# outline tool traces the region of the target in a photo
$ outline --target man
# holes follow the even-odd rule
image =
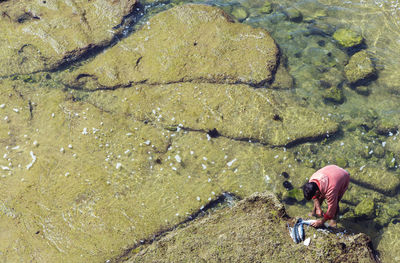
[[[303,193],[306,200],[313,200],[314,203],[313,214],[319,217],[324,217],[311,224],[313,227],[322,227],[327,220],[332,220],[330,226],[336,226],[336,219],[339,209],[339,204],[338,204],[348,187],[350,176],[347,171],[335,165],[329,165],[322,168],[313,174],[310,179],[309,182],[303,185]],[[326,199],[328,207],[326,214],[321,209],[322,202]]]

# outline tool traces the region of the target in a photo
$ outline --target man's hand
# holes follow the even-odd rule
[[[311,224],[311,226],[316,227],[314,228],[318,228],[324,225],[325,221],[324,223],[324,220],[317,220],[317,221]]]

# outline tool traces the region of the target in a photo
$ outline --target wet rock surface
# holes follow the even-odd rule
[[[71,262],[105,261],[121,254],[124,250],[182,223],[227,191],[243,198],[256,191],[271,190],[288,203],[302,207],[294,215],[306,216],[309,203],[304,204],[300,187],[316,169],[331,163],[337,163],[354,169],[351,187],[344,197],[345,205],[341,206],[348,217],[346,228],[369,232],[376,242],[375,229],[397,223],[399,216],[395,195],[398,188],[397,170],[399,149],[396,118],[388,113],[388,122],[377,127],[383,111],[390,112],[398,105],[371,89],[370,96],[362,96],[345,86],[343,69],[348,59],[347,54],[331,38],[335,28],[328,22],[333,10],[314,2],[295,6],[303,15],[303,21],[291,22],[279,4],[259,0],[241,4],[249,15],[243,22],[266,28],[258,29],[234,22],[228,15],[211,6],[180,6],[143,22],[132,35],[101,53],[64,71],[12,76],[0,83],[0,158],[0,220],[1,228],[0,257],[6,261],[60,262],[66,259]],[[374,219],[359,220],[354,214],[355,207],[370,196],[376,204]],[[342,104],[323,103],[323,91],[331,87],[340,88],[346,98]],[[21,74],[41,65],[36,59],[38,53],[26,50],[26,66],[16,68]],[[22,25],[38,23],[38,19],[25,14],[21,18]],[[274,39],[280,43],[281,52],[268,33],[275,31]],[[84,53],[86,49],[67,57],[74,59]],[[47,68],[53,68],[60,62],[51,62]],[[204,29],[203,35],[195,33],[198,28]],[[155,6],[161,1],[145,1]],[[261,10],[265,2],[268,7],[267,12]],[[161,9],[149,9],[149,13],[156,13]],[[232,11],[231,5],[225,5],[224,9]],[[396,253],[385,250],[388,257]],[[122,29],[117,27],[110,36]],[[168,8],[181,1],[173,1]],[[109,33],[100,32],[99,38]],[[288,71],[296,77],[294,82]],[[78,4],[77,9],[87,8]],[[213,25],[219,29],[218,35]]]
[[[381,258],[383,262],[396,262],[400,260],[400,256],[396,253],[393,253],[393,251],[399,251],[400,247],[400,225],[399,221],[395,221],[397,222],[392,223],[385,229],[386,231],[383,235],[382,239],[379,244],[378,249],[384,252],[383,254],[382,252]]]
[[[124,27],[119,25],[124,24],[124,18],[134,10],[136,0],[110,1],[100,0],[83,2],[77,1],[1,1],[0,5],[2,34],[0,41],[2,48],[0,54],[0,76],[6,76],[16,74],[26,74],[55,68],[59,65],[75,60],[96,46],[104,46],[110,43],[114,36],[121,33]]]
[[[369,80],[367,79],[373,77],[376,73],[375,69],[370,57],[367,52],[368,51],[363,50],[355,54],[350,58],[349,62],[345,67],[345,74],[349,82],[354,85],[358,84],[364,81],[365,82]]]
[[[138,120],[148,121],[159,124],[165,127],[178,127],[192,130],[207,131],[215,129],[220,135],[239,140],[250,140],[273,146],[282,146],[301,141],[326,136],[326,134],[334,134],[338,128],[337,124],[327,119],[322,120],[319,114],[296,105],[297,103],[290,95],[265,89],[255,89],[246,85],[228,85],[184,83],[154,86],[142,85],[110,91],[89,92],[86,99],[98,107],[116,114],[127,114]],[[124,100],[123,104],[118,102]]]
[[[286,89],[292,87],[292,79],[279,61],[279,53],[276,44],[266,31],[232,22],[226,13],[217,8],[203,5],[182,5],[161,13],[150,19],[142,29],[66,77],[75,88],[93,92],[88,92],[90,100],[99,107],[108,110],[113,110],[114,105],[120,105],[113,100],[125,99],[126,105],[114,110],[118,112],[122,111],[142,120],[146,117],[151,121],[156,120],[164,125],[175,126],[179,124],[188,129],[205,131],[216,129],[221,135],[238,139],[252,140],[275,146],[282,146],[305,140],[319,138],[336,132],[338,128],[337,124],[327,119],[322,120],[317,113],[299,106],[295,100],[290,99],[290,93],[280,93],[274,96],[264,89],[253,89],[251,85],[272,82],[272,89]],[[154,116],[153,111],[158,111],[161,117]],[[220,85],[216,83],[227,83],[236,85]],[[145,99],[149,101],[138,108]],[[207,37],[201,34],[207,31]],[[245,83],[251,86],[235,84]],[[244,59],[241,54],[247,53]],[[152,85],[139,85],[141,83]],[[283,99],[278,101],[275,97]]]
[[[139,246],[134,249],[134,254],[126,262],[146,262],[197,261],[216,262],[220,261],[239,262],[269,261],[274,262],[298,261],[313,262],[325,261],[332,262],[375,262],[372,255],[369,238],[364,234],[340,236],[319,232],[312,228],[305,227],[306,236],[311,238],[310,246],[295,244],[288,234],[287,223],[293,220],[287,216],[284,208],[273,194],[268,193],[260,194],[256,193],[238,203],[232,208],[226,208],[206,217],[198,219],[165,235],[149,246]]]
[[[279,49],[267,31],[236,23],[221,9],[205,5],[196,5],[190,4],[175,7],[152,17],[140,30],[103,54],[96,57],[93,61],[79,69],[72,77],[76,82],[72,85],[79,85],[79,82],[94,81],[95,87],[111,87],[126,86],[132,83],[164,84],[178,82],[244,83],[255,85],[260,85],[272,80],[279,61]],[[246,57],[242,52],[246,49]]]
[[[341,45],[344,47],[349,48],[361,44],[363,40],[362,36],[360,35],[356,32],[349,29],[339,29],[333,34],[333,38]]]
[[[357,184],[361,185],[368,188],[373,189],[379,192],[386,194],[391,195],[395,194],[400,184],[400,179],[398,176],[383,169],[376,168],[360,167],[360,169],[350,168],[348,169],[351,174],[351,180]]]

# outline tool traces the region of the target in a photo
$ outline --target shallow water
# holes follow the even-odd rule
[[[271,33],[281,50],[290,73],[295,78],[295,88],[289,91],[298,102],[338,122],[341,127],[339,134],[321,141],[304,143],[289,148],[269,149],[266,153],[259,144],[249,146],[223,138],[211,146],[196,132],[165,132],[138,122],[130,123],[127,119],[115,124],[110,112],[119,107],[124,111],[124,104],[111,104],[108,110],[100,111],[91,105],[100,102],[89,93],[74,91],[75,97],[90,104],[72,104],[62,95],[65,87],[41,74],[34,75],[33,79],[17,79],[14,85],[21,85],[21,92],[40,104],[49,88],[53,99],[45,102],[48,106],[38,109],[46,112],[46,118],[25,127],[22,123],[30,118],[27,110],[14,117],[22,124],[15,127],[12,134],[14,143],[28,149],[28,145],[35,145],[32,157],[29,150],[7,149],[2,158],[29,165],[39,155],[34,170],[39,166],[57,178],[37,176],[27,177],[21,171],[17,177],[3,167],[4,192],[24,201],[13,206],[13,199],[2,195],[0,211],[8,221],[27,214],[36,219],[27,221],[25,229],[38,233],[42,223],[44,235],[57,251],[70,250],[77,253],[83,253],[70,240],[86,241],[79,233],[91,232],[94,240],[105,243],[104,250],[127,245],[113,242],[121,236],[102,236],[102,231],[113,227],[127,238],[133,236],[131,243],[137,242],[136,236],[152,236],[161,222],[167,227],[176,224],[228,189],[233,189],[237,195],[246,195],[255,191],[274,190],[286,203],[291,216],[306,216],[312,204],[296,200],[296,192],[283,190],[282,181],[288,189],[298,189],[304,181],[296,178],[296,164],[316,169],[330,163],[336,163],[349,168],[376,168],[399,178],[400,138],[397,131],[400,118],[400,72],[399,68],[400,42],[400,4],[394,1],[274,1],[271,14],[259,14],[258,9],[264,1],[221,1],[175,1],[160,3],[156,0],[142,6],[144,15],[134,29],[140,28],[150,16],[181,3],[205,3],[218,6],[233,15],[238,8],[245,10],[246,15],[240,19],[242,23],[264,28]],[[353,231],[361,231],[370,235],[384,262],[391,262],[400,258],[400,217],[400,192],[383,193],[379,187],[367,187],[354,184],[343,198],[341,225]],[[331,35],[339,28],[349,28],[361,34],[366,42],[363,46],[373,58],[379,77],[368,83],[367,91],[360,92],[347,85],[341,72],[354,51],[341,48]],[[323,99],[325,89],[321,83],[321,79],[334,83],[343,83],[344,101],[336,104]],[[367,198],[374,198],[376,216],[367,220],[356,218],[350,214],[358,203]],[[302,12],[302,21],[290,21],[286,16],[291,7]],[[177,173],[172,175],[158,168],[155,161],[170,163]],[[73,185],[67,178],[90,170],[92,175],[87,178],[83,176]],[[280,159],[276,169],[288,171],[287,176],[276,175],[277,171],[267,165],[275,159]],[[21,251],[37,240],[24,232]],[[89,254],[103,250],[92,243],[83,249]],[[115,203],[101,205],[103,194],[115,197]],[[43,201],[37,193],[55,195],[57,200]],[[377,128],[381,123],[389,126],[391,131],[378,134]],[[88,127],[93,127],[93,137],[82,137]],[[2,92],[18,97],[18,89],[11,89]],[[88,160],[79,160],[79,154],[92,153]],[[59,230],[68,225],[77,232],[70,235],[67,230]],[[53,79],[71,69],[51,73]],[[176,135],[178,142],[171,147],[170,137]],[[91,145],[88,149],[80,149],[79,142]],[[8,240],[8,232],[0,232],[0,238]],[[27,82],[34,91],[22,90]],[[191,145],[195,145],[200,149],[193,154]],[[122,202],[131,198],[135,203],[126,204]],[[45,152],[52,150],[64,158]],[[7,116],[17,115],[10,108]],[[194,199],[183,204],[179,199]],[[26,137],[18,129],[30,132]],[[57,214],[59,207],[68,208]],[[8,160],[0,163],[4,167],[8,164]],[[35,138],[40,142],[38,147],[34,143]],[[201,160],[202,168],[195,167]],[[112,225],[117,220],[124,223]],[[82,61],[70,67],[86,63]],[[62,191],[65,197],[57,196]],[[26,202],[29,209],[23,210]],[[22,99],[18,103],[24,108]],[[20,186],[26,180],[28,185]],[[251,177],[252,170],[257,176]],[[60,162],[65,162],[67,170]],[[154,205],[154,200],[162,200]],[[98,145],[107,151],[99,150]],[[200,173],[194,176],[191,171]],[[113,211],[108,215],[110,206]],[[111,252],[104,255],[109,258]]]
[[[350,167],[375,167],[388,170],[388,162],[395,162],[389,172],[399,176],[398,157],[397,128],[390,133],[378,135],[372,129],[382,122],[390,122],[398,127],[400,116],[399,103],[400,73],[399,69],[400,41],[400,3],[396,1],[370,1],[366,0],[356,1],[315,0],[297,1],[273,1],[273,13],[260,15],[256,10],[265,1],[243,1],[178,1],[183,2],[206,3],[219,6],[234,15],[237,7],[247,11],[247,16],[239,18],[241,22],[265,29],[270,32],[280,47],[286,59],[290,74],[295,78],[295,93],[298,98],[307,102],[308,106],[340,122],[342,131],[333,138],[321,143],[308,143],[287,149],[294,154],[299,162],[309,162],[311,167],[317,168],[330,163],[340,163]],[[359,92],[345,84],[343,88],[345,99],[341,104],[328,103],[322,98],[324,89],[319,80],[324,79],[342,81],[340,74],[350,57],[355,51],[343,49],[336,44],[331,35],[339,28],[348,28],[361,34],[365,42],[363,48],[371,55],[378,73],[378,78],[368,83],[366,93]],[[373,238],[375,248],[379,248],[383,260],[388,262],[399,259],[396,249],[384,250],[391,245],[399,249],[399,233],[394,230],[400,216],[399,203],[400,197],[398,189],[394,195],[381,195],[375,199],[375,208],[382,208],[378,214],[392,209],[390,219],[386,218],[383,223],[372,220],[342,220],[344,226],[353,230],[365,232]],[[288,20],[285,14],[291,8],[295,8],[303,14],[302,22],[293,22]],[[305,213],[305,207],[292,201],[287,204],[292,216]],[[376,191],[373,189],[353,189],[350,199],[357,195],[361,198],[370,196]],[[355,129],[352,123],[360,123]],[[338,70],[330,72],[331,67]],[[383,149],[384,153],[375,154]],[[345,202],[344,208],[349,202]],[[309,149],[315,147],[314,151]]]

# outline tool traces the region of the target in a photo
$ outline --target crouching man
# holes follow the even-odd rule
[[[345,170],[335,165],[329,165],[322,168],[313,174],[310,179],[309,182],[303,185],[303,191],[305,199],[309,200],[313,199],[314,204],[313,215],[323,218],[311,224],[313,227],[322,227],[326,221],[331,220],[330,225],[335,227],[336,223],[336,218],[339,211],[339,202],[348,188],[350,177],[349,173]],[[321,209],[322,202],[326,199],[328,207],[326,214]]]

